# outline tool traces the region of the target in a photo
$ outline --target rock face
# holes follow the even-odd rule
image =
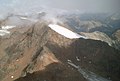
[[[90,33],[81,32],[79,33],[89,38],[90,39],[103,41],[107,43],[108,43],[108,45],[112,46],[114,40],[112,40],[109,36],[104,33],[97,31]]]
[[[120,55],[119,57],[120,51],[117,50],[109,46],[107,43],[95,40],[87,39],[69,39],[59,34],[52,30],[48,27],[48,23],[45,23],[40,21],[28,27],[17,28],[12,30],[11,29],[12,33],[9,37],[4,38],[0,38],[0,56],[0,80],[3,81],[14,81],[12,80],[19,81],[69,81],[88,81],[87,79],[83,77],[83,75],[78,72],[76,68],[70,66],[68,62],[71,62],[79,66],[84,69],[91,71],[101,76],[106,78],[110,78],[113,81],[119,81],[120,79],[119,77],[120,73]]]
[[[115,35],[116,39],[119,40],[120,40],[120,30],[117,30],[114,35]]]

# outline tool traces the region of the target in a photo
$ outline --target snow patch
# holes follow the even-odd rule
[[[76,56],[76,60],[79,61],[80,61],[79,57]]]
[[[2,26],[1,28],[4,30],[12,29],[13,28],[17,26]]]
[[[64,36],[70,39],[82,38],[87,39],[87,38],[76,33],[64,27],[54,24],[49,24],[48,26],[53,30],[62,35],[63,36]]]
[[[33,22],[37,22],[39,20],[37,19],[24,17],[20,17],[21,20],[25,20]]]
[[[10,34],[10,30],[9,32],[8,29],[11,29],[17,26],[2,26],[0,30],[0,36],[3,36],[7,34]]]
[[[26,17],[20,17],[20,19],[24,20],[28,20],[27,19]]]
[[[73,62],[72,61],[68,59],[67,61],[69,62]]]

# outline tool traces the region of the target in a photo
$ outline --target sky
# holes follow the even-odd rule
[[[101,12],[99,13],[106,12],[113,12],[118,11],[120,10],[119,6],[120,0],[0,0],[0,11],[1,9],[0,15],[3,14],[5,14],[11,12],[21,12],[19,11],[25,12],[30,11],[35,12],[33,11],[38,11],[42,8],[40,7],[48,8],[50,10],[52,8],[56,8],[57,10],[57,8],[69,11],[76,11],[83,12],[92,13],[96,13]]]

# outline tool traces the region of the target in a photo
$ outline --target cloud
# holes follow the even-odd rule
[[[43,8],[47,9],[51,10],[50,9],[54,8],[58,9],[57,8],[65,10],[73,11],[77,11],[76,10],[80,12],[95,12],[93,13],[100,12],[112,12],[119,11],[120,9],[119,5],[120,1],[118,0],[0,0],[0,5],[1,3],[0,7],[1,13],[2,15],[6,15],[8,13],[12,11],[12,13],[32,13],[42,10]],[[59,10],[58,12],[60,13]]]

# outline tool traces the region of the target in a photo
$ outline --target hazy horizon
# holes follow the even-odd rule
[[[4,15],[8,13],[17,13],[22,12],[20,13],[25,12],[23,13],[28,12],[35,12],[39,11],[43,8],[45,8],[52,11],[52,8],[57,9],[59,9],[67,11],[74,11],[84,13],[109,13],[116,12],[120,10],[119,7],[119,3],[120,1],[118,0],[51,0],[53,1],[47,0],[0,0],[0,7],[1,13],[0,11],[0,16]],[[59,14],[59,11],[58,12]]]
[[[5,6],[5,5],[10,7],[11,6],[16,7],[20,7],[20,4],[22,8],[23,7],[28,6],[26,7],[33,6],[46,6],[50,7],[63,9],[70,10],[78,9],[84,11],[107,11],[115,9],[117,10],[118,7],[119,9],[119,3],[120,1],[118,0],[51,0],[53,1],[47,0],[35,0],[37,1],[31,0],[0,0],[1,6]]]

